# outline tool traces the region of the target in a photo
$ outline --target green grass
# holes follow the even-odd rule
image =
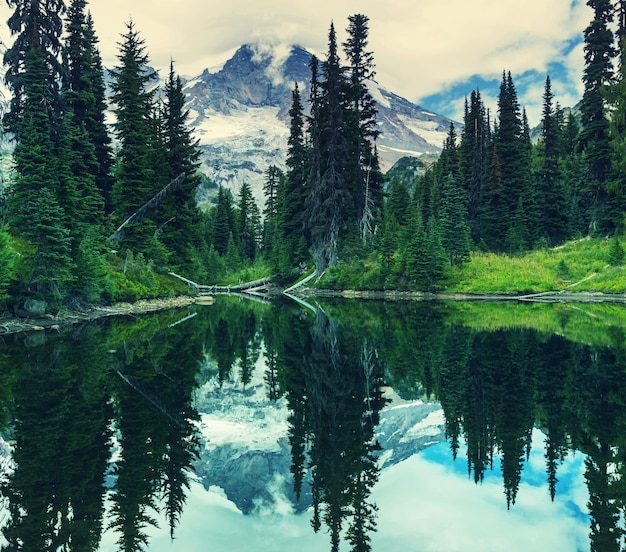
[[[556,304],[534,303],[514,304],[510,303],[454,302],[444,305],[447,321],[470,327],[478,331],[493,331],[499,329],[513,329],[517,328],[532,329],[546,335],[559,334],[572,341],[588,344],[623,348],[626,329],[626,306],[621,304],[603,303],[584,304],[580,303],[562,303]]]
[[[609,251],[609,242],[602,239],[584,239],[570,242],[557,248],[537,250],[518,257],[489,253],[474,253],[469,262],[459,267],[450,267],[443,283],[444,291],[457,292],[539,292],[566,290],[577,291],[593,291],[611,293],[626,293],[626,270],[622,266],[616,267],[608,265]]]

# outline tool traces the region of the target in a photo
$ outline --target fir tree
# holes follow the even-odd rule
[[[373,53],[367,50],[369,30],[369,18],[361,14],[349,15],[348,38],[343,45],[348,61],[349,80],[347,94],[347,113],[348,125],[354,126],[348,130],[348,139],[351,143],[351,155],[354,160],[354,188],[352,192],[355,199],[356,213],[360,223],[361,235],[364,240],[373,232],[372,223],[380,217],[383,203],[382,180],[378,166],[377,151],[373,144],[380,133],[376,123],[376,103],[368,89],[367,83],[373,81],[375,76],[373,57]]]
[[[526,121],[522,117],[515,87],[510,73],[503,73],[498,101],[499,116],[497,129],[494,134],[494,146],[489,177],[482,204],[481,225],[481,236],[490,248],[500,252],[504,248],[503,240],[514,212],[518,207],[521,199],[525,206],[530,205],[531,199],[530,158],[530,143]]]
[[[149,59],[145,51],[145,45],[131,19],[127,26],[127,32],[123,35],[118,54],[119,64],[113,70],[112,98],[116,120],[114,127],[120,142],[117,165],[116,181],[112,192],[117,222],[121,223],[155,195],[167,182],[168,173],[163,164],[165,153],[154,148],[163,148],[155,123],[153,98],[154,92],[149,87],[150,83],[156,79],[156,74],[147,68]],[[125,245],[140,252],[147,253],[151,256],[157,253],[154,235],[157,230],[155,222],[146,218],[131,226],[125,237]]]
[[[464,190],[458,185],[453,175],[449,174],[444,180],[441,192],[440,226],[441,230],[442,244],[451,265],[458,265],[469,260],[471,241],[469,226],[467,220],[467,197]]]
[[[480,239],[480,230],[479,221],[481,194],[484,188],[487,173],[488,147],[490,136],[485,109],[479,91],[471,91],[469,106],[466,101],[464,120],[464,125],[459,148],[460,161],[460,171],[463,178],[462,182],[468,193],[468,219],[473,239],[477,244]]]
[[[248,183],[243,183],[240,189],[238,207],[238,223],[237,232],[241,245],[243,256],[252,262],[256,257],[260,233],[260,214],[253,197],[251,188]]]
[[[158,213],[162,222],[160,239],[173,254],[173,266],[198,274],[201,267],[195,266],[194,259],[206,246],[202,233],[201,216],[197,206],[195,195],[199,180],[197,172],[200,152],[198,140],[193,138],[192,133],[188,125],[189,110],[185,108],[185,98],[180,77],[174,72],[174,65],[171,61],[169,74],[164,90],[164,102],[162,116],[162,132],[167,166],[169,170],[168,177],[172,180],[182,174],[186,176],[184,182],[173,191],[162,204]]]
[[[113,182],[111,141],[105,122],[106,101],[102,62],[97,46],[98,40],[94,30],[91,15],[85,12],[87,0],[72,0],[67,13],[66,31],[67,35],[63,51],[63,59],[65,67],[65,77],[63,85],[63,97],[66,108],[70,111],[73,123],[81,134],[84,150],[90,149],[92,158],[89,162],[89,169],[105,203],[105,212],[110,213],[111,190]]]
[[[347,217],[349,213],[355,214],[354,199],[347,180],[348,171],[348,144],[344,133],[346,78],[338,56],[335,29],[331,23],[327,58],[322,65],[323,81],[319,82],[320,96],[313,99],[311,124],[317,127],[314,131],[319,137],[319,143],[312,142],[312,156],[319,154],[319,175],[316,174],[316,162],[312,161],[312,178],[309,194],[306,201],[306,225],[311,237],[312,251],[317,270],[320,274],[328,267],[337,264],[339,235],[347,227]],[[317,92],[316,76],[313,72],[311,90]]]
[[[600,212],[605,208],[606,198],[606,182],[611,166],[611,150],[609,140],[609,122],[606,115],[605,103],[603,90],[613,77],[613,67],[612,60],[615,53],[613,42],[613,33],[610,27],[613,20],[613,7],[610,0],[588,0],[587,4],[593,11],[593,18],[584,33],[585,68],[583,74],[584,91],[580,109],[582,128],[580,135],[580,145],[585,153],[589,168],[590,184],[587,191],[591,204],[589,217],[591,228],[605,226],[604,215]]]
[[[304,236],[304,221],[305,203],[308,190],[308,178],[311,168],[308,148],[305,143],[304,124],[304,111],[297,83],[292,93],[292,104],[289,112],[290,118],[290,133],[288,141],[288,153],[286,162],[288,169],[278,205],[278,220],[280,236],[280,271],[292,268],[307,259],[306,240]]]
[[[543,235],[551,246],[563,242],[569,235],[568,202],[560,168],[560,133],[559,122],[553,104],[553,97],[549,75],[545,84],[542,118],[542,157],[538,185],[538,197],[540,204],[540,221],[543,231]]]
[[[45,90],[46,110],[52,124],[56,121],[62,112],[58,84],[64,72],[59,57],[63,27],[62,17],[65,10],[64,0],[51,0],[44,2],[37,0],[7,0],[8,7],[15,9],[7,22],[11,35],[15,36],[12,45],[4,53],[4,63],[7,67],[5,81],[13,93],[9,110],[3,117],[4,127],[18,138],[23,128],[23,117],[25,108],[26,86],[25,74],[28,69],[30,52],[40,49],[44,68],[42,86]]]

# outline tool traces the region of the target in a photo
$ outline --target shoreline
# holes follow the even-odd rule
[[[95,306],[87,310],[67,313],[60,313],[56,315],[49,315],[39,318],[24,318],[13,316],[0,317],[0,337],[12,334],[35,331],[57,330],[76,324],[93,321],[110,316],[121,316],[146,314],[159,311],[185,307],[196,303],[196,297],[190,296],[178,296],[173,298],[167,298],[140,300],[134,303],[117,303],[110,306],[102,307]]]
[[[441,292],[431,293],[427,292],[359,290],[326,290],[311,288],[305,288],[292,295],[304,297],[398,301],[489,302],[528,303],[536,302],[565,303],[607,303],[626,304],[626,294],[622,293],[609,294],[601,292],[581,292],[563,291],[516,293],[508,292],[474,292],[470,293],[458,292]],[[140,315],[165,310],[180,308],[201,303],[196,296],[183,295],[170,298],[140,300],[134,303],[118,303],[104,307],[95,306],[87,310],[49,315],[39,318],[24,318],[13,316],[0,316],[0,337],[26,332],[53,330],[58,331],[63,328],[76,324],[94,321],[105,317],[114,316]],[[251,299],[260,299],[257,295],[243,293]]]

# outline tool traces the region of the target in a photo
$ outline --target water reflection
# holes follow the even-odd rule
[[[220,423],[215,416],[208,421],[201,395],[225,406],[236,391],[242,401],[251,401],[255,379],[262,379],[266,398],[285,410],[285,446],[290,460],[280,470],[292,492],[280,491],[295,512],[307,512],[313,530],[328,534],[331,550],[371,551],[380,522],[388,520],[373,498],[381,474],[422,449],[407,437],[420,425],[413,420],[407,430],[407,411],[385,409],[391,395],[409,404],[436,399],[441,405],[449,458],[465,463],[470,480],[483,485],[499,471],[503,505],[514,517],[528,460],[543,457],[545,492],[553,501],[560,493],[563,466],[577,450],[584,455],[584,480],[588,490],[589,548],[593,551],[618,551],[624,548],[626,444],[626,379],[622,315],[612,307],[504,306],[361,302],[327,303],[305,309],[292,302],[272,306],[224,298],[212,306],[130,320],[117,319],[72,329],[63,335],[10,336],[0,350],[0,430],[13,449],[11,468],[0,478],[2,550],[99,550],[104,533],[114,534],[117,550],[149,550],[158,519],[174,539],[195,477],[206,485],[220,485],[243,513],[254,513],[260,486],[269,487],[269,479],[252,465],[282,465],[277,461],[239,463],[255,485],[234,477],[223,457],[216,455],[202,425]],[[411,473],[402,475],[409,485]]]

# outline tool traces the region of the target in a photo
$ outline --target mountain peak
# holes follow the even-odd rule
[[[236,193],[243,182],[250,184],[259,203],[263,203],[262,189],[266,172],[271,164],[285,169],[289,119],[287,115],[291,106],[293,85],[298,82],[305,106],[309,91],[311,53],[299,45],[269,42],[255,42],[241,45],[217,72],[206,71],[189,81],[185,89],[192,118],[191,123],[197,130],[200,140],[203,164],[201,168],[212,180]],[[381,133],[378,143],[382,170],[389,169],[400,157],[439,153],[448,131],[450,120],[442,116],[424,111],[420,107],[372,82],[369,89],[377,103],[379,128]]]

